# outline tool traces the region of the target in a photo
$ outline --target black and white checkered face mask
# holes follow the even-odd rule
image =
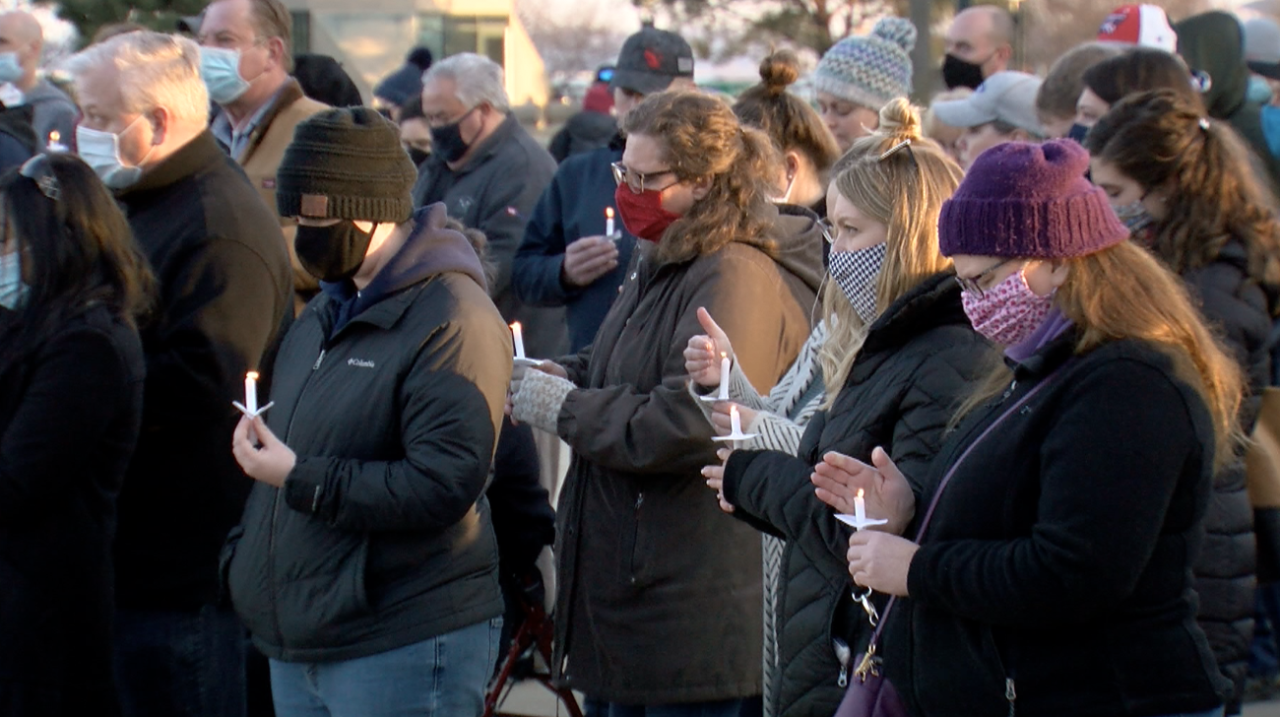
[[[880,273],[887,250],[886,244],[882,242],[871,247],[852,251],[831,251],[829,262],[829,271],[832,278],[843,291],[856,312],[866,325],[871,325],[878,316],[876,290],[876,279]]]

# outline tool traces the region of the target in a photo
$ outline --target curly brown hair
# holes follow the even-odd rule
[[[1251,171],[1251,153],[1226,122],[1206,120],[1202,105],[1170,89],[1131,95],[1118,103],[1093,127],[1085,143],[1094,159],[1106,162],[1147,189],[1167,191],[1168,214],[1156,224],[1154,250],[1178,274],[1212,263],[1230,238],[1241,240],[1249,256],[1249,274],[1254,280],[1280,286],[1280,225],[1274,215],[1275,198],[1256,170]]]
[[[654,256],[661,263],[678,263],[716,252],[736,240],[751,243],[774,255],[777,244],[767,236],[777,215],[770,198],[782,158],[768,137],[759,130],[743,127],[729,106],[717,98],[691,91],[669,91],[649,96],[625,117],[623,130],[630,136],[647,136],[658,142],[669,168],[681,181],[710,180],[709,192],[666,230]]]

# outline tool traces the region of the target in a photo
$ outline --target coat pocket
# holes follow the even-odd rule
[[[331,647],[350,637],[350,625],[367,619],[372,613],[366,587],[369,546],[369,536],[335,535],[332,539],[289,567],[288,573],[278,586],[279,618],[284,647],[303,649]]]

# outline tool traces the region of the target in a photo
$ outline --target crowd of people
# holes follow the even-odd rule
[[[333,58],[291,55],[291,16],[279,0],[215,0],[172,35],[126,24],[106,28],[64,64],[65,93],[40,73],[40,24],[22,10],[0,15],[0,715],[357,717],[484,714],[488,686],[522,616],[552,602],[552,679],[584,696],[587,717],[954,715],[1224,716],[1280,688],[1280,504],[1280,478],[1249,457],[1275,383],[1280,280],[1280,24],[1213,11],[1172,23],[1158,6],[1128,5],[1099,20],[1098,38],[1068,50],[1041,77],[1016,67],[1014,20],[994,5],[961,10],[946,29],[942,93],[915,107],[917,26],[893,16],[833,45],[812,71],[813,99],[793,94],[803,62],[787,49],[762,58],[759,83],[728,102],[695,86],[693,49],[678,33],[644,26],[596,76],[582,111],[544,148],[515,117],[500,65],[482,55],[411,52],[366,106]]]

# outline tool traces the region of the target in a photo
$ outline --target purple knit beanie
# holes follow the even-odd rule
[[[1013,142],[995,146],[980,154],[951,198],[943,204],[939,222],[939,246],[944,256],[963,255],[1039,258],[1064,258],[1088,255],[1126,241],[1130,235],[1108,203],[1105,193],[1084,178],[1089,166],[1089,154],[1072,140],[1055,140],[1040,144]]]

